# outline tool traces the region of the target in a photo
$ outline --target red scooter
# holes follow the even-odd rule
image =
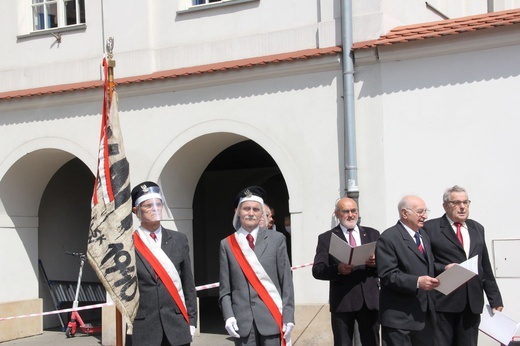
[[[79,326],[82,332],[88,335],[92,333],[101,333],[101,326],[94,326],[90,323],[85,324],[77,310],[78,306],[78,300],[80,289],[82,274],[83,267],[87,259],[86,254],[82,253],[76,253],[66,252],[70,255],[80,257],[80,267],[75,295],[70,320],[65,331],[66,337],[69,338],[74,337]]]

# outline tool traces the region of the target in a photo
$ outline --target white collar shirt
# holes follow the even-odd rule
[[[461,224],[461,233],[463,241],[463,247],[466,254],[466,258],[469,258],[470,242],[470,238],[468,228],[466,222],[465,222]],[[457,233],[457,228],[454,221],[452,220],[447,216],[446,216],[455,234]]]
[[[150,231],[141,226],[140,227],[141,231],[142,230],[150,236],[151,233],[155,233],[156,237],[156,242],[160,244],[162,244],[162,228],[160,225],[158,229],[153,232]]]
[[[356,225],[352,231],[352,237],[353,235],[355,242],[356,240],[356,246],[358,246],[362,244],[360,234],[359,227]],[[349,232],[347,228],[346,229],[342,224],[339,225],[345,236],[345,237],[350,244],[349,237]]]
[[[256,245],[259,229],[259,227],[256,227],[253,231],[249,232],[244,229],[241,226],[237,232],[241,237],[246,238],[247,235],[250,234],[252,235],[254,240],[253,243]]]

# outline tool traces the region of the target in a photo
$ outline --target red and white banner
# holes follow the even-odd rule
[[[135,251],[132,237],[133,231],[132,205],[129,172],[129,164],[125,155],[117,105],[118,99],[115,91],[109,96],[108,64],[105,58],[103,62],[105,74],[105,90],[98,158],[98,164],[92,201],[91,220],[87,253],[89,261],[92,267],[124,318],[127,325],[127,332],[131,334],[133,321],[137,312],[139,296],[135,260]]]

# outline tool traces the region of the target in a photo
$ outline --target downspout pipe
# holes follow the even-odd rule
[[[353,44],[352,23],[352,0],[341,0],[342,40],[342,61],[343,83],[344,122],[345,130],[344,128],[345,182],[345,195],[358,201],[359,193],[357,170],[356,139],[355,120],[354,74],[354,58],[351,49]]]

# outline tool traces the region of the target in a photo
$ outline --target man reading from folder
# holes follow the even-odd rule
[[[334,345],[341,346],[345,345],[349,346],[354,344],[353,340],[355,321],[357,321],[361,342],[364,346],[379,346],[379,325],[378,321],[379,289],[377,278],[375,255],[366,259],[365,265],[355,267],[349,264],[342,263],[329,254],[329,246],[333,233],[353,246],[375,242],[379,237],[379,231],[372,228],[358,225],[358,209],[357,204],[353,199],[345,197],[338,200],[335,207],[335,216],[340,221],[336,227],[319,235],[312,272],[315,279],[330,281],[329,296],[332,328],[334,337]]]
[[[435,296],[436,300],[437,323],[438,327],[435,331],[435,345],[475,346],[478,344],[479,326],[484,303],[484,292],[491,307],[499,311],[503,309],[502,297],[495,278],[485,239],[485,227],[476,221],[469,219],[470,202],[466,189],[456,185],[443,192],[443,207],[446,213],[439,218],[425,222],[424,229],[430,238],[436,272],[441,272],[451,267],[453,263],[461,263],[478,255],[478,274],[472,278],[463,285],[448,295],[437,292]]]
[[[262,216],[265,219],[262,195],[264,194],[261,188],[251,187],[239,192],[238,203],[233,221],[236,232],[221,241],[220,248],[220,273],[219,302],[225,322],[225,327],[230,336],[235,338],[235,345],[255,345],[277,346],[290,344],[290,336],[294,323],[294,296],[290,264],[287,254],[285,238],[282,234],[275,231],[259,227]]]

